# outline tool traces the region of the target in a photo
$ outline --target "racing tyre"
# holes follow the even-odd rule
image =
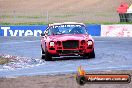
[[[93,48],[93,51],[90,53],[84,54],[83,57],[87,59],[95,58],[95,53]]]
[[[45,59],[45,53],[42,47],[42,44],[41,46],[41,55],[42,55],[41,59]]]
[[[52,56],[46,49],[45,54],[45,61],[52,61]]]
[[[91,58],[95,58],[95,53],[93,48],[93,50],[91,53],[90,52],[88,57]]]

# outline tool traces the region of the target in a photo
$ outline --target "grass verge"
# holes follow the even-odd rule
[[[16,25],[47,25],[52,22],[24,22],[14,23],[4,22],[0,22],[0,25],[4,26],[5,24],[5,26]]]
[[[53,22],[24,22],[14,23],[4,22],[0,22],[0,25],[4,26],[17,25],[47,25],[51,23],[55,23]],[[132,24],[132,22],[84,22],[82,23],[89,24],[102,24],[106,25],[117,24]]]
[[[42,18],[46,18],[46,16],[37,16],[39,15],[33,16],[20,16],[22,15],[18,16],[8,15],[1,15],[0,18],[6,19],[4,18],[26,18],[35,19]]]

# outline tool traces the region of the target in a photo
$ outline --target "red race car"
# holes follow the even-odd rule
[[[86,27],[83,23],[70,22],[67,22],[63,23],[59,23],[49,24],[48,28],[46,29],[44,33],[41,34],[41,43],[42,55],[42,59],[45,59],[45,61],[50,61],[54,59],[51,57],[69,56],[82,56],[86,58],[95,58],[94,46],[94,42],[93,38],[89,35],[88,35]]]

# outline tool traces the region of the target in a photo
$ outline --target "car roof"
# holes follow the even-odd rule
[[[49,26],[61,25],[66,24],[73,24],[84,25],[84,23],[72,22],[65,22],[61,23],[57,23],[49,24]]]

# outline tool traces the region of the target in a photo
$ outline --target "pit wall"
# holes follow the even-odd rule
[[[116,25],[95,25],[91,24],[93,25],[86,25],[87,29],[89,34],[93,36],[109,37],[132,37],[132,25],[130,24],[125,25],[127,24],[120,25],[122,24]],[[40,36],[40,34],[44,32],[44,31],[47,27],[47,25],[43,25],[39,26],[35,25],[33,26],[0,26],[0,36]]]

